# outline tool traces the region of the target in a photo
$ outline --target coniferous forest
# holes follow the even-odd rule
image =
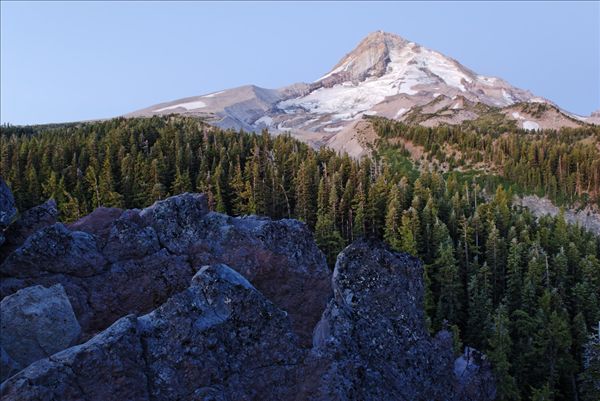
[[[56,199],[63,221],[74,221],[99,206],[140,208],[171,195],[191,191],[207,193],[211,209],[233,215],[255,214],[303,220],[314,232],[315,239],[332,267],[339,250],[361,235],[383,239],[391,248],[418,256],[425,263],[425,309],[431,333],[446,327],[453,331],[457,354],[465,343],[484,351],[493,364],[497,380],[499,400],[599,400],[600,344],[589,339],[600,321],[600,239],[578,227],[566,224],[562,215],[537,219],[527,210],[511,205],[513,191],[541,193],[563,204],[579,202],[598,203],[600,180],[600,153],[596,146],[600,133],[593,129],[568,130],[526,134],[521,131],[509,136],[475,127],[451,128],[410,127],[375,118],[373,122],[380,139],[371,158],[356,160],[324,148],[316,150],[286,135],[275,136],[220,130],[193,118],[169,116],[140,119],[118,119],[89,123],[24,127],[2,126],[0,138],[0,174],[11,186],[21,212],[50,198]],[[393,139],[399,137],[424,147],[431,156],[430,162],[448,162],[448,173],[414,166]],[[502,180],[480,182],[456,166],[485,161]],[[449,144],[456,152],[451,156],[441,144]]]

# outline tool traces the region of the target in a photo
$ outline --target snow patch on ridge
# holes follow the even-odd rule
[[[395,114],[394,118],[396,119],[403,115],[408,109],[404,108],[400,108],[396,114]]]
[[[256,126],[263,124],[268,127],[272,125],[273,121],[273,119],[269,116],[263,116],[255,121],[254,124]]]
[[[278,103],[277,107],[288,114],[301,109],[310,113],[321,114],[336,114],[337,118],[352,119],[368,110],[388,97],[401,94],[412,95],[419,93],[418,85],[436,85],[442,82],[461,91],[466,91],[464,84],[474,82],[472,78],[455,62],[439,53],[416,45],[408,45],[400,47],[391,47],[389,53],[390,60],[385,73],[379,77],[369,77],[357,83],[346,82],[326,88],[322,87],[302,97],[290,99]],[[351,58],[318,80],[322,80],[332,75],[349,69],[356,60]]]
[[[224,93],[226,91],[217,91],[219,92],[215,92],[207,95],[201,96],[204,98],[211,98],[217,95]]]
[[[531,121],[526,121],[524,122],[523,123],[523,128],[527,130],[538,130],[539,128],[539,124],[535,122]]]
[[[171,110],[179,108],[184,108],[189,111],[189,110],[193,110],[206,107],[205,103],[201,101],[190,101],[192,102],[180,103],[175,105],[164,107],[159,109],[155,109],[154,112],[160,112],[168,110]]]

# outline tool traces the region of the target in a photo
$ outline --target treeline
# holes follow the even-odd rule
[[[440,162],[448,162],[451,168],[470,166],[479,163],[495,168],[504,177],[527,191],[546,196],[561,203],[572,204],[576,202],[600,204],[600,128],[590,128],[547,130],[536,132],[515,129],[508,133],[505,129],[480,129],[470,124],[455,126],[443,126],[431,128],[405,124],[381,118],[370,118],[387,146],[393,145],[393,138],[401,137],[423,147],[430,159]],[[453,149],[453,154],[447,153],[447,145]]]
[[[597,385],[598,361],[588,356],[597,346],[588,340],[600,317],[600,245],[597,238],[577,227],[566,225],[563,217],[535,219],[528,211],[510,206],[511,193],[500,187],[492,194],[452,173],[446,178],[434,172],[419,173],[406,166],[401,169],[377,158],[357,161],[325,149],[317,151],[285,135],[275,137],[219,130],[191,118],[173,117],[145,119],[120,119],[86,124],[43,128],[2,127],[0,138],[0,174],[11,184],[21,211],[53,196],[66,220],[73,220],[100,206],[143,207],[169,195],[187,191],[207,192],[212,209],[235,215],[256,213],[276,218],[291,217],[303,220],[314,230],[316,241],[332,265],[341,248],[359,236],[381,237],[393,248],[419,256],[425,263],[425,310],[432,333],[446,326],[454,332],[457,352],[465,343],[487,352],[498,377],[499,400],[598,400],[600,394]]]

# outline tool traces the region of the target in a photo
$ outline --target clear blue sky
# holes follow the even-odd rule
[[[600,107],[600,2],[594,2],[402,3],[380,2],[288,2],[224,3],[182,2],[98,2],[26,3],[1,1],[1,121],[15,124],[72,121],[116,116],[157,103],[251,83],[271,89],[300,81],[310,82],[324,74],[368,33],[377,30],[392,32],[453,57],[480,74],[502,77],[511,83],[554,101],[569,111],[585,115]]]

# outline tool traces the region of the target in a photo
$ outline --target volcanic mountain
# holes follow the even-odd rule
[[[173,113],[206,117],[208,122],[220,127],[256,131],[266,128],[273,133],[289,132],[294,136],[315,146],[326,145],[358,156],[364,152],[364,145],[372,134],[362,120],[362,116],[373,115],[430,126],[442,124],[455,124],[474,119],[491,110],[502,113],[508,120],[514,120],[519,128],[529,129],[573,127],[585,124],[585,118],[572,115],[559,108],[550,101],[518,88],[499,78],[480,75],[451,58],[394,34],[378,31],[368,35],[329,72],[313,83],[299,83],[277,89],[267,89],[249,85],[200,96],[186,98],[159,104],[131,113],[126,116],[142,116],[163,115]]]

